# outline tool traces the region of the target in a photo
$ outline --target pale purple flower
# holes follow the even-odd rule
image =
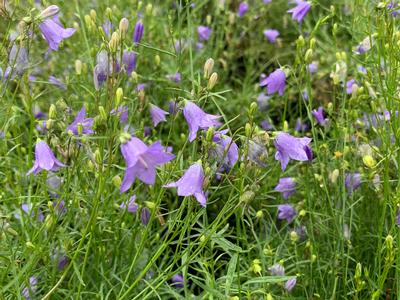
[[[221,117],[217,115],[206,114],[199,106],[190,101],[186,101],[186,104],[183,110],[183,113],[189,127],[189,141],[192,142],[196,138],[198,129],[202,129],[204,130],[214,126],[219,126],[222,124],[216,120]]]
[[[208,41],[211,35],[212,31],[209,27],[200,25],[202,26],[198,26],[197,30],[198,36],[199,42]]]
[[[123,59],[122,57],[123,63],[124,67],[125,65],[125,70],[128,76],[130,76],[136,66],[136,61],[135,54],[133,51],[129,51],[125,50],[123,53]]]
[[[307,131],[308,127],[308,126],[305,122],[304,124],[300,118],[297,118],[294,130],[298,132],[303,132]]]
[[[278,30],[272,29],[267,29],[263,31],[265,38],[271,43],[275,43],[277,38],[280,34]]]
[[[50,49],[54,51],[58,51],[59,45],[64,39],[68,38],[74,34],[76,30],[73,28],[63,28],[58,19],[57,15],[52,18],[45,19],[39,26],[43,36],[46,40],[48,44]]]
[[[178,105],[176,101],[171,100],[170,102],[169,100],[169,113],[174,116],[178,113],[179,109],[178,111]]]
[[[35,149],[35,161],[33,166],[28,172],[26,175],[30,175],[32,173],[36,175],[37,174],[41,171],[44,170],[50,171],[54,172],[58,170],[62,167],[66,166],[59,161],[58,161],[54,155],[54,154],[46,142],[42,141],[40,141],[36,144]]]
[[[129,141],[121,145],[121,151],[126,162],[127,166],[122,184],[119,191],[122,193],[128,190],[137,177],[143,182],[149,185],[153,185],[155,183],[156,175],[156,166],[162,165],[175,158],[175,155],[166,152],[164,148],[159,141],[152,144],[153,145],[148,146],[139,139],[133,136]]]
[[[266,131],[272,130],[273,129],[273,125],[271,124],[269,120],[264,119],[264,121],[263,119],[260,123],[262,129]]]
[[[261,81],[260,86],[262,87],[266,86],[267,88],[268,95],[273,94],[278,92],[280,96],[283,96],[286,86],[286,76],[285,72],[281,69],[278,69],[273,72],[267,77]]]
[[[249,4],[248,6],[247,2],[241,2],[239,5],[238,12],[238,16],[240,17],[242,17],[248,12],[249,8]]]
[[[104,32],[106,35],[106,36],[110,37],[111,33],[112,32],[114,27],[112,23],[108,20],[107,20],[102,24],[102,28]]]
[[[138,209],[138,204],[136,202],[136,195],[133,195],[129,200],[129,202],[127,203],[123,202],[120,206],[121,209],[126,210],[130,213],[135,213]]]
[[[67,127],[66,131],[67,133],[70,131],[76,136],[78,136],[78,124],[82,124],[82,134],[84,134],[88,135],[93,134],[94,131],[92,130],[93,122],[93,118],[86,118],[86,108],[83,106],[76,116],[75,120]]]
[[[128,119],[128,107],[126,106],[120,106],[116,109],[111,110],[110,115],[118,115],[120,119],[120,123],[124,124],[127,123]]]
[[[307,137],[299,138],[294,137],[287,133],[281,132],[276,138],[274,142],[275,147],[277,151],[275,155],[275,159],[281,161],[281,167],[283,171],[286,169],[287,165],[291,159],[299,161],[312,161],[312,151],[309,145],[312,139]]]
[[[60,201],[54,201],[53,204],[54,209],[58,216],[61,216],[66,214],[67,210],[64,199]]]
[[[33,218],[37,218],[38,221],[43,222],[44,220],[44,216],[40,209],[37,210],[37,214],[33,209],[33,208],[32,204],[23,203],[21,206],[21,208],[22,212]],[[21,219],[21,215],[19,213],[15,213],[14,215],[16,219],[20,220]]]
[[[296,192],[296,188],[297,184],[294,179],[295,178],[289,177],[282,177],[284,178],[280,178],[279,181],[278,185],[274,188],[274,190],[279,192],[283,194],[282,195],[284,199],[288,199],[290,196]]]
[[[212,155],[219,159],[223,159],[222,164],[227,167],[231,168],[235,165],[238,160],[239,155],[238,154],[238,147],[231,137],[224,134],[227,132],[216,132],[213,137],[213,142],[215,143],[215,147],[212,151]]]
[[[28,286],[27,286],[22,289],[21,296],[28,300],[32,299],[31,295],[32,296],[36,293],[38,282],[38,281],[37,277],[33,276],[32,275],[29,279],[29,283]]]
[[[285,275],[285,271],[284,267],[280,264],[279,263],[275,263],[274,265],[268,268],[268,271],[274,276],[283,276]]]
[[[346,93],[349,94],[347,95],[352,94],[353,90],[353,85],[356,85],[357,84],[355,80],[356,79],[350,79],[350,80],[346,82]]]
[[[181,74],[178,72],[174,73],[176,74],[170,74],[166,76],[167,79],[174,82],[179,83],[181,82]]]
[[[317,72],[318,68],[318,64],[314,62],[310,63],[307,67],[307,71],[311,74],[313,74]]]
[[[95,89],[99,90],[107,79],[109,75],[113,73],[113,67],[110,61],[107,52],[104,50],[102,50],[97,54],[96,59],[96,65],[94,68],[93,72]]]
[[[263,3],[265,4],[269,4],[273,1],[271,0],[263,0]]]
[[[49,76],[48,79],[50,83],[62,90],[66,90],[67,88],[65,84],[61,81],[60,80],[53,76]]]
[[[359,173],[347,173],[345,177],[345,186],[348,191],[349,195],[350,194],[355,190],[359,188],[361,184],[361,174]]]
[[[172,284],[173,286],[177,288],[183,288],[184,286],[184,279],[182,275],[180,274],[176,274],[171,278]]]
[[[137,93],[138,92],[145,89],[146,85],[147,84],[142,83],[138,83],[136,89]]]
[[[297,22],[301,23],[305,17],[308,13],[311,8],[311,4],[307,1],[300,0],[296,0],[294,3],[296,4],[296,6],[288,11],[290,13],[292,13],[292,19],[297,21]]]
[[[324,111],[323,107],[320,107],[317,109],[312,110],[312,114],[315,119],[319,125],[324,126],[327,124],[327,120],[324,116]]]
[[[150,220],[151,214],[150,210],[146,207],[144,207],[141,211],[141,221],[143,225],[147,225],[148,224]]]
[[[155,127],[161,122],[167,121],[166,120],[166,115],[170,114],[159,107],[152,104],[150,104],[150,112],[154,127]]]
[[[285,289],[289,292],[291,292],[295,286],[297,282],[297,279],[295,278],[291,278],[293,279],[289,279],[285,284]]]
[[[204,176],[204,172],[202,167],[200,163],[195,163],[189,167],[184,174],[178,181],[170,183],[164,186],[168,188],[176,187],[179,196],[189,196],[193,195],[202,207],[206,207],[206,203],[207,199],[205,194],[203,190]]]
[[[143,36],[144,30],[144,26],[142,22],[140,21],[138,21],[135,25],[134,31],[133,38],[134,43],[136,44],[140,43],[141,40]]]
[[[281,204],[283,205],[278,205],[278,219],[281,220],[285,220],[290,224],[293,220],[297,214],[297,213],[293,206],[289,204]]]
[[[264,144],[257,140],[252,140],[252,139],[248,141],[248,159],[254,162],[261,167],[266,167],[266,163],[265,161],[268,156],[268,152]]]
[[[15,44],[14,44],[11,49],[9,55],[9,60],[8,65],[4,73],[3,81],[9,78],[12,80],[16,77],[15,76],[21,77],[25,71],[28,67],[28,54],[26,49]]]
[[[266,95],[266,94],[262,92],[262,94],[261,92],[257,98],[257,101],[259,110],[263,111],[267,109],[269,104],[269,99],[270,101],[271,97]]]
[[[400,226],[400,210],[397,211],[396,220],[396,225]]]

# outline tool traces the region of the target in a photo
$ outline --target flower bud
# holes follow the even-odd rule
[[[251,270],[256,274],[261,275],[261,273],[262,269],[260,260],[256,259],[255,258],[252,262]]]
[[[77,127],[77,131],[79,136],[82,136],[83,132],[83,124],[80,122],[78,122]]]
[[[249,114],[252,116],[254,115],[258,108],[258,106],[257,102],[252,102],[250,106]]]
[[[369,168],[374,168],[376,166],[376,162],[374,158],[370,155],[366,155],[361,159],[363,159],[363,163]]]
[[[49,118],[51,119],[55,119],[57,117],[57,113],[56,106],[53,104],[51,104],[49,110]]]
[[[82,71],[82,61],[80,60],[76,60],[75,63],[75,70],[77,75],[81,75]]]
[[[98,107],[100,116],[103,120],[107,120],[107,115],[103,106],[100,106]]]
[[[211,15],[208,14],[206,17],[206,23],[207,25],[211,25],[212,21],[212,19]]]
[[[307,63],[311,63],[312,61],[313,54],[313,50],[311,48],[307,50],[305,54],[305,62]]]
[[[296,231],[291,231],[290,233],[290,237],[291,241],[296,242],[299,240],[299,237]]]
[[[154,202],[148,201],[144,201],[144,202],[149,209],[152,210],[156,208],[156,204]]]
[[[209,142],[211,142],[213,138],[214,134],[214,126],[212,126],[208,128],[206,135],[206,140]]]
[[[107,7],[105,11],[105,14],[110,20],[112,16],[112,9],[109,7]]]
[[[98,164],[102,164],[103,162],[102,156],[99,149],[96,149],[94,153],[95,162]]]
[[[248,123],[246,123],[245,127],[245,131],[246,137],[251,137],[252,133],[252,126]]]
[[[18,232],[16,231],[11,227],[7,227],[6,231],[12,235],[14,236],[18,236]]]
[[[245,204],[249,204],[254,198],[255,197],[255,193],[253,191],[247,190],[249,191],[246,191],[241,195],[239,200],[241,201],[239,202],[244,202]]]
[[[153,61],[155,61],[155,65],[158,66],[160,65],[161,59],[159,55],[158,54],[155,56],[155,60]]]
[[[131,138],[131,135],[129,133],[125,132],[124,132],[120,134],[119,139],[122,144],[124,144],[128,142]]]
[[[296,41],[297,47],[299,48],[303,48],[305,45],[305,41],[303,36],[301,34]]]
[[[200,238],[200,242],[203,243],[205,242],[206,238],[204,235],[201,235]]]
[[[35,247],[33,243],[29,241],[25,243],[26,247],[27,247],[31,249],[35,249]]]
[[[315,38],[311,38],[310,43],[310,49],[313,49],[311,50],[315,49],[316,41],[316,39]]]
[[[59,7],[56,5],[52,5],[44,9],[40,14],[40,16],[42,20],[53,17],[54,16],[59,12]]]
[[[256,213],[256,218],[260,219],[263,218],[264,214],[262,210],[258,210]]]
[[[117,175],[113,177],[112,180],[113,185],[117,188],[120,188],[122,181],[120,177],[120,176]]]
[[[131,79],[132,77],[133,82],[137,83],[138,81],[138,75],[134,70],[131,74]]]
[[[339,176],[339,171],[338,169],[334,169],[330,175],[329,176],[330,179],[333,184],[336,184],[337,180]]]
[[[208,79],[210,75],[212,72],[214,65],[214,60],[212,58],[208,58],[204,65],[204,78],[207,79]]]
[[[52,128],[53,128],[54,122],[54,120],[53,119],[49,119],[45,122],[46,126],[46,129],[49,130]]]
[[[116,106],[120,106],[118,105],[120,104],[122,99],[123,99],[123,90],[122,88],[118,88],[116,92]]]
[[[109,42],[109,47],[111,51],[115,53],[117,51],[119,42],[120,41],[120,37],[118,33],[119,32],[113,32],[113,33]]]
[[[129,22],[127,18],[122,18],[120,21],[119,26],[119,30],[123,36],[124,35],[125,35],[127,31],[129,26]]]
[[[207,87],[210,90],[212,90],[216,84],[218,79],[218,74],[215,72],[210,76]]]
[[[96,23],[97,15],[97,14],[95,10],[93,9],[91,9],[90,12],[90,17],[94,23],[95,21]]]
[[[266,296],[266,300],[273,300],[273,298],[271,294],[269,292]]]

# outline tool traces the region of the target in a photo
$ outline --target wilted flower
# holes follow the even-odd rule
[[[292,194],[296,192],[296,187],[297,183],[295,182],[294,178],[290,177],[282,177],[284,178],[280,178],[279,181],[278,185],[274,188],[274,190],[282,193],[284,199],[288,199]]]
[[[288,11],[290,13],[292,13],[292,19],[297,21],[297,22],[301,23],[305,17],[308,13],[311,8],[311,4],[307,1],[300,0],[296,0],[295,2],[296,6]]]
[[[361,183],[361,174],[359,173],[347,173],[345,177],[345,186],[348,191],[349,195],[350,194],[355,190],[360,187]]]
[[[268,269],[269,272],[274,276],[284,276],[285,274],[285,270],[283,266],[281,264],[277,263],[275,264],[269,268]]]
[[[281,204],[283,205],[278,205],[278,219],[283,220],[285,220],[290,224],[293,220],[297,214],[297,213],[293,206],[289,204]]]
[[[121,209],[126,210],[130,213],[135,213],[138,209],[138,204],[136,202],[136,195],[133,195],[129,200],[129,202],[127,203],[123,202],[120,206]]]
[[[202,207],[206,207],[206,203],[207,199],[205,194],[203,190],[204,176],[204,172],[202,167],[200,163],[195,163],[189,167],[184,174],[178,181],[167,184],[165,187],[169,188],[176,187],[179,196],[189,196],[193,195]]]
[[[35,293],[37,289],[38,281],[37,277],[33,276],[32,275],[29,279],[29,283],[27,287],[24,287],[21,293],[21,296],[28,300],[32,299],[32,297]]]
[[[127,166],[124,178],[119,191],[122,193],[128,190],[136,178],[137,177],[145,183],[151,185],[155,183],[156,175],[156,166],[162,165],[175,158],[175,155],[165,152],[164,146],[163,148],[160,142],[156,142],[149,146],[145,144],[139,139],[133,136],[129,141],[121,145],[121,151],[126,162]]]
[[[209,27],[200,25],[202,26],[198,26],[197,30],[198,36],[199,42],[208,41],[212,32],[212,31]]]
[[[219,159],[223,159],[223,165],[227,167],[232,168],[236,163],[238,159],[238,148],[236,144],[232,139],[232,138],[226,135],[225,136],[226,131],[216,132],[213,137],[213,141],[216,145],[216,147],[212,150],[212,154]]]
[[[286,77],[285,73],[282,69],[278,69],[273,72],[267,77],[261,81],[260,86],[262,87],[266,86],[267,88],[268,95],[273,94],[278,92],[280,96],[283,96],[285,90],[286,84]]]
[[[221,116],[215,115],[207,114],[199,107],[191,101],[186,101],[186,104],[183,110],[183,113],[189,127],[189,141],[191,142],[195,139],[197,135],[197,131],[200,129],[207,129],[213,126],[219,126],[222,124],[216,120]]]
[[[172,284],[173,286],[177,288],[183,288],[184,286],[184,279],[182,275],[180,274],[176,274],[171,278]]]
[[[155,127],[161,122],[166,121],[166,115],[170,114],[169,113],[156,106],[152,104],[150,104],[150,112],[153,123]]]
[[[275,43],[277,38],[280,34],[278,30],[272,29],[267,29],[263,31],[265,38],[271,43]]]
[[[313,117],[314,117],[319,125],[324,126],[327,124],[327,121],[324,116],[324,111],[322,107],[320,107],[316,110],[315,108],[312,112]]]
[[[266,159],[268,156],[268,152],[266,148],[259,140],[255,139],[254,140],[250,139],[248,142],[248,159],[254,162],[261,167],[266,167]]]
[[[269,122],[271,121],[264,119],[266,120],[262,120],[260,123],[261,128],[266,131],[271,130],[273,129],[273,125]]]
[[[287,133],[281,132],[276,138],[274,142],[275,147],[277,151],[275,155],[275,159],[281,161],[281,167],[283,171],[285,170],[287,165],[291,159],[299,161],[312,161],[312,151],[309,145],[312,139],[307,137],[299,138],[294,137]]]
[[[32,173],[36,175],[37,174],[41,171],[44,170],[55,172],[56,171],[61,167],[65,167],[65,165],[61,163],[61,162],[57,160],[49,146],[48,147],[47,143],[43,141],[38,141],[35,147],[35,161],[33,166],[28,172],[26,175],[30,175]]]
[[[76,116],[75,120],[67,127],[66,131],[67,133],[71,131],[75,136],[79,135],[78,129],[78,125],[82,126],[82,134],[84,134],[88,135],[93,134],[92,125],[93,127],[93,118],[86,118],[86,108],[83,106]]]
[[[58,15],[56,15],[51,19],[49,18],[44,20],[39,26],[43,36],[46,40],[51,50],[58,51],[59,45],[64,39],[68,38],[74,34],[76,30],[73,28],[63,28],[61,24],[58,19]]]
[[[249,5],[245,2],[241,2],[239,5],[238,11],[238,15],[239,17],[243,17],[248,11],[249,9]]]
[[[295,278],[291,278],[293,279],[289,279],[285,284],[285,289],[289,292],[293,291],[292,290],[295,286],[297,282],[297,279]]]
[[[63,255],[59,257],[57,267],[58,270],[61,271],[66,267],[69,262],[69,258],[65,255]]]
[[[140,43],[141,40],[143,36],[144,30],[144,26],[142,22],[140,21],[138,21],[135,25],[134,31],[133,38],[134,43],[136,44]]]

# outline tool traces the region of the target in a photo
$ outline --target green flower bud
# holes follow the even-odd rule
[[[77,75],[81,75],[82,71],[82,61],[80,60],[76,60],[75,63],[75,70]]]
[[[49,110],[49,118],[51,119],[55,119],[57,116],[57,110],[55,105],[53,104],[51,104]]]
[[[208,58],[204,65],[204,78],[207,79],[208,79],[213,70],[214,64],[214,60],[212,58]]]
[[[118,105],[120,104],[123,97],[123,90],[122,88],[118,88],[116,92],[116,106],[120,106]]]
[[[117,188],[120,188],[122,181],[120,177],[120,176],[117,175],[113,177],[112,180],[113,185]]]
[[[216,84],[218,80],[218,75],[215,71],[214,73],[212,73],[209,79],[207,87],[210,90],[212,90]]]

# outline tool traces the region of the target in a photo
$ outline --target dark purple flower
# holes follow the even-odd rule
[[[21,77],[25,71],[28,67],[28,54],[25,48],[18,46],[14,44],[11,49],[10,53],[9,54],[9,59],[8,65],[4,73],[3,81],[9,78],[9,76],[12,81],[15,77],[16,76]]]
[[[215,143],[215,147],[212,151],[212,155],[220,160],[223,159],[222,164],[227,167],[231,168],[235,165],[238,160],[238,147],[231,137],[225,135],[225,132],[216,132],[213,137],[213,142]]]
[[[283,220],[285,220],[290,224],[293,220],[297,214],[297,213],[293,206],[289,204],[281,204],[283,205],[278,205],[278,219]]]
[[[170,102],[169,100],[169,113],[174,116],[178,113],[179,109],[178,111],[178,106],[176,101],[171,100]]]
[[[29,283],[28,286],[27,286],[22,289],[21,296],[28,300],[32,299],[31,295],[32,296],[36,293],[38,282],[38,281],[37,277],[33,276],[32,275],[29,279]]]
[[[82,128],[82,134],[84,134],[88,135],[93,134],[92,125],[93,127],[93,118],[86,118],[86,108],[83,106],[76,116],[75,120],[67,127],[66,132],[68,133],[70,130],[75,136],[79,136],[78,129],[78,124],[81,124]]]
[[[197,30],[198,34],[198,38],[200,42],[208,41],[211,35],[212,31],[209,27],[200,25],[202,26],[198,26]]]
[[[266,29],[268,30],[264,30],[264,35],[267,40],[271,43],[275,43],[277,38],[280,34],[278,30],[272,29]]]
[[[350,194],[355,190],[359,188],[361,184],[361,174],[359,173],[347,173],[345,177],[345,186],[348,191],[349,195]]]
[[[315,119],[319,125],[324,126],[327,124],[327,119],[325,119],[324,114],[324,109],[321,107],[320,107],[316,110],[317,109],[312,110],[312,114]]]
[[[121,151],[126,162],[127,166],[124,178],[120,190],[121,193],[127,191],[133,183],[137,177],[143,182],[149,185],[155,184],[156,174],[156,166],[162,165],[175,158],[175,155],[165,152],[164,146],[163,148],[160,142],[156,142],[149,146],[145,144],[139,139],[133,136],[129,141],[121,145]]]
[[[65,84],[61,81],[55,77],[53,76],[49,76],[48,79],[50,83],[62,90],[66,90],[67,89]]]
[[[125,70],[128,76],[130,76],[133,71],[136,67],[136,62],[135,53],[132,51],[127,51],[125,50],[123,54],[123,65],[125,66]]]
[[[207,114],[199,107],[191,101],[186,101],[186,104],[183,110],[183,113],[189,127],[189,141],[191,142],[195,139],[197,135],[197,131],[200,129],[207,129],[213,126],[219,126],[222,124],[216,120],[221,116],[215,115]]]
[[[151,135],[151,128],[148,126],[144,126],[143,131],[144,137],[147,137]]]
[[[305,17],[308,13],[311,8],[311,4],[307,1],[300,0],[296,0],[295,2],[296,6],[288,11],[290,13],[292,13],[292,19],[297,21],[297,22],[301,23]]]
[[[146,207],[144,207],[143,209],[142,207],[141,214],[141,221],[143,225],[147,225],[148,224],[150,220],[151,214],[150,210]]]
[[[267,77],[261,81],[260,86],[262,87],[266,86],[267,88],[268,95],[273,94],[278,92],[280,96],[283,96],[285,90],[286,84],[286,76],[284,71],[280,69],[278,69],[273,72]]]
[[[152,104],[150,104],[150,112],[154,127],[155,127],[161,122],[167,121],[166,120],[166,115],[170,114],[169,113],[156,106]]]
[[[309,145],[312,139],[307,137],[299,138],[294,137],[287,133],[281,132],[276,138],[274,142],[275,147],[277,151],[275,155],[275,159],[281,161],[281,167],[283,171],[285,170],[287,165],[291,159],[299,161],[312,161],[312,153],[311,149]]]
[[[123,202],[120,206],[121,209],[126,210],[130,213],[135,213],[138,209],[138,204],[136,202],[136,195],[133,195],[129,200],[129,202],[127,203]]]
[[[239,17],[243,17],[248,11],[249,9],[249,5],[245,2],[241,2],[239,5],[238,11],[238,15]]]
[[[166,76],[168,80],[178,83],[182,82],[181,81],[181,74],[178,72],[174,73],[176,74],[170,74]]]
[[[51,50],[56,51],[58,50],[59,46],[59,45],[64,39],[68,38],[74,34],[76,30],[73,28],[63,28],[61,24],[59,23],[57,15],[50,19],[45,19],[40,25],[39,23],[39,27]]]
[[[184,286],[184,279],[182,275],[180,274],[175,274],[171,279],[171,280],[173,284],[172,285],[177,288],[183,288]]]
[[[289,279],[285,284],[285,289],[289,292],[293,291],[292,290],[295,286],[297,282],[296,278],[291,278],[293,279]]]
[[[170,183],[164,186],[168,188],[176,187],[179,196],[189,196],[193,195],[202,207],[206,207],[206,203],[207,199],[205,194],[203,190],[204,176],[204,172],[202,167],[200,163],[195,163],[189,167],[184,174],[178,181]]]
[[[354,80],[356,79],[352,79],[346,82],[346,93],[349,95],[353,93],[353,85],[357,85],[356,81]]]
[[[46,142],[42,141],[40,141],[36,144],[35,149],[35,161],[33,166],[28,172],[26,175],[30,175],[32,173],[36,175],[37,174],[41,171],[44,170],[55,172],[56,171],[60,168],[66,166],[57,160],[49,146],[48,146]]]
[[[138,21],[135,25],[134,31],[133,38],[134,43],[136,44],[140,43],[141,40],[143,36],[144,30],[144,26],[142,22],[140,21]]]
[[[126,106],[120,106],[116,109],[111,110],[110,115],[119,115],[120,119],[120,121],[122,124],[127,123],[128,119],[128,107]]]
[[[69,258],[67,256],[63,255],[59,258],[57,266],[57,268],[60,272],[61,271],[67,266],[69,262]]]
[[[295,178],[289,177],[282,177],[284,178],[280,178],[279,181],[278,185],[274,188],[274,190],[282,193],[284,199],[288,199],[292,194],[296,192],[296,188],[297,184],[294,179]]]
[[[283,276],[285,275],[285,271],[284,267],[280,264],[279,263],[276,263],[267,270],[274,276]]]

